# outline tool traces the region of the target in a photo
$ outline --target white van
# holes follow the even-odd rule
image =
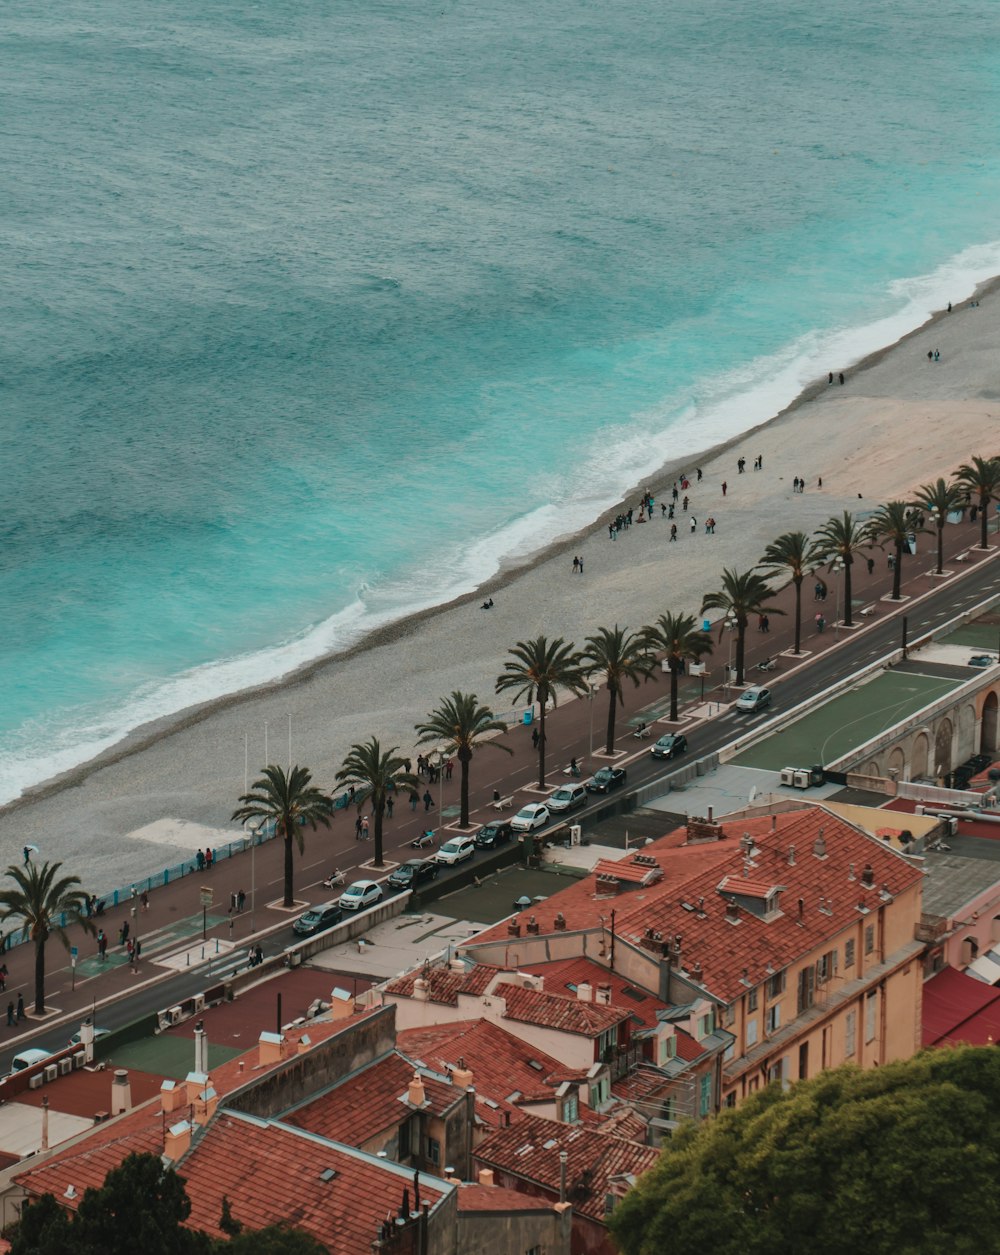
[[[551,812],[565,812],[587,803],[587,795],[585,787],[581,784],[561,785],[547,800],[547,806]]]
[[[36,1048],[29,1048],[14,1056],[11,1062],[12,1073],[22,1071],[51,1058],[51,1052]]]

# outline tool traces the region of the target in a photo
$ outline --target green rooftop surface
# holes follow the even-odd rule
[[[739,754],[731,761],[738,766],[778,771],[785,767],[809,767],[815,764],[826,766],[960,686],[963,681],[911,672],[885,671],[873,680],[830,701],[798,721]],[[780,688],[775,691],[774,706],[780,709]]]
[[[586,873],[581,869],[568,869],[564,874],[513,867],[486,877],[478,887],[473,885],[436,900],[433,904],[434,911],[457,920],[466,919],[488,924],[497,922],[515,911],[514,901],[523,895],[532,899],[553,896]]]
[[[194,1044],[191,1038],[166,1034],[160,1034],[115,1048],[107,1060],[115,1068],[128,1068],[160,1075],[174,1079],[183,1080],[194,1067]],[[208,1042],[208,1065],[211,1070],[245,1052],[247,1045],[234,1049],[220,1046]]]

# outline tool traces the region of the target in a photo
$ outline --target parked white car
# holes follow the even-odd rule
[[[528,803],[511,819],[511,826],[514,832],[528,832],[544,827],[550,820],[551,816],[548,807],[545,803]]]
[[[441,845],[436,855],[436,861],[443,864],[454,865],[474,856],[476,847],[473,837],[457,837],[450,839]]]
[[[349,885],[341,896],[337,904],[343,910],[361,910],[372,906],[381,901],[383,894],[381,886],[375,880],[360,880]]]

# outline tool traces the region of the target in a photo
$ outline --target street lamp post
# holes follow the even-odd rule
[[[837,557],[831,565],[831,573],[834,574],[836,581],[836,613],[834,625],[835,635],[835,639],[839,639],[841,588],[840,574],[845,570],[845,564],[842,558]]]
[[[592,761],[593,755],[593,715],[594,707],[595,687],[592,683],[588,682],[589,716],[589,756]]]
[[[724,622],[728,635],[728,654],[726,668],[726,676],[724,687],[726,698],[728,700],[733,667],[732,663],[733,653],[733,630],[737,623],[737,619],[734,613],[731,611],[726,614]]]

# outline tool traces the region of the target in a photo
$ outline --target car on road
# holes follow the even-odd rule
[[[45,1061],[51,1057],[51,1052],[40,1048],[28,1048],[14,1055],[11,1061],[11,1072],[14,1073],[25,1070]]]
[[[587,795],[585,787],[580,784],[563,785],[552,793],[548,799],[547,804],[549,811],[555,813],[561,813],[570,811],[587,803]]]
[[[735,704],[735,709],[742,712],[755,713],[769,706],[771,701],[771,692],[768,688],[760,686],[753,686],[742,693]]]
[[[388,884],[395,888],[406,889],[415,889],[425,883],[435,880],[439,873],[439,866],[434,859],[411,859],[403,863],[388,876]]]
[[[656,741],[649,751],[654,758],[672,759],[685,752],[688,747],[686,737],[680,734],[665,734]]]
[[[592,793],[606,794],[625,785],[627,778],[627,773],[625,769],[620,767],[602,767],[592,777],[585,782],[586,791]]]
[[[383,891],[378,882],[368,879],[354,882],[346,888],[339,901],[340,909],[353,911],[365,909],[378,903],[383,898]]]
[[[296,920],[293,924],[293,932],[300,936],[308,936],[324,930],[339,922],[342,917],[342,908],[337,902],[329,902],[311,908]]]
[[[475,835],[474,840],[477,847],[482,848],[493,848],[498,845],[510,841],[512,834],[512,827],[508,820],[490,822],[481,827]]]
[[[95,1026],[93,1032],[93,1040],[95,1045],[103,1039],[110,1036],[112,1030],[105,1028]],[[81,1044],[81,1031],[78,1030],[71,1038],[69,1044],[73,1046]]]
[[[462,862],[474,855],[476,847],[473,838],[465,836],[452,838],[441,845],[436,856],[438,863],[452,865]]]
[[[518,832],[533,831],[545,826],[550,820],[551,816],[546,803],[528,803],[510,820],[513,831]]]

